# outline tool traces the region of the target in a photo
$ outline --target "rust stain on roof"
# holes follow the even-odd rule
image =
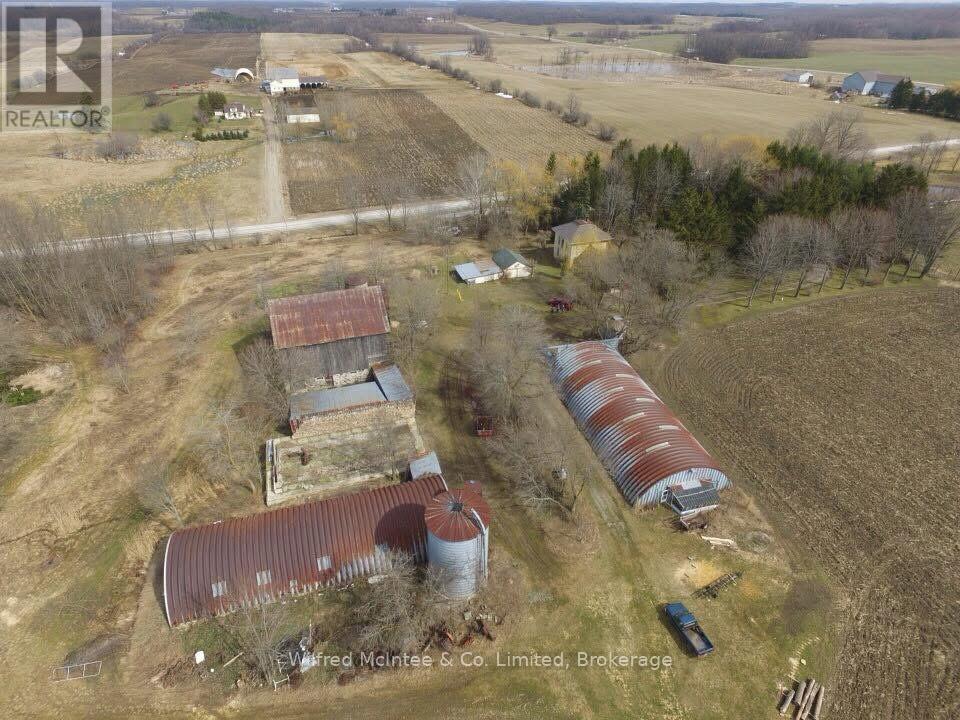
[[[464,487],[451,490],[437,495],[427,504],[425,512],[425,524],[430,533],[439,539],[451,542],[470,540],[478,536],[481,531],[473,514],[475,510],[484,527],[489,527],[492,513],[489,504],[477,491]]]
[[[617,351],[600,342],[584,342],[556,348],[553,359],[552,379],[564,403],[576,420],[627,501],[632,505],[659,482],[682,471],[721,471],[718,464],[652,389]]]
[[[270,300],[268,304],[268,310],[274,346],[278,349],[316,345],[340,340],[389,333],[389,324],[383,292],[379,286],[367,286]]]

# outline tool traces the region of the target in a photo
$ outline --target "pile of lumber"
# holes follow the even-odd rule
[[[785,691],[778,707],[779,713],[782,717],[787,714],[792,706],[796,708],[792,720],[820,720],[820,714],[824,700],[825,688],[812,677],[800,682],[796,688]]]

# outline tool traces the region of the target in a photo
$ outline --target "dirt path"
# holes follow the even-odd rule
[[[282,153],[280,138],[280,130],[277,123],[276,110],[274,103],[269,99],[265,99],[263,103],[263,117],[265,129],[263,192],[267,220],[273,222],[283,222],[290,216],[286,180],[283,170]]]

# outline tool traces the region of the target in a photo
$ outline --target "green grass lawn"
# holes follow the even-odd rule
[[[882,72],[911,76],[914,80],[946,84],[960,79],[960,40],[925,40],[919,41],[846,39],[842,40],[819,40],[811,43],[810,58],[773,59],[738,58],[736,64],[797,68],[845,73],[850,73],[860,70],[878,70]]]
[[[673,53],[681,42],[683,42],[686,35],[682,33],[665,33],[638,37],[630,40],[624,44],[628,47],[632,47],[668,53]]]
[[[193,116],[197,109],[198,94],[176,96],[161,96],[162,103],[159,107],[144,108],[142,95],[121,96],[114,98],[114,129],[142,133],[152,133],[151,125],[155,117],[163,112],[172,119],[172,131],[162,134],[178,136],[191,133],[195,127]],[[259,125],[260,120],[255,118],[241,121],[226,121],[218,122],[215,118],[208,126],[208,132],[215,132],[221,129],[253,129]],[[260,98],[245,95],[227,95],[227,102],[242,102],[253,108],[261,107]]]

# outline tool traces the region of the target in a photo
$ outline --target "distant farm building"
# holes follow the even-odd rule
[[[720,491],[731,483],[718,464],[676,417],[661,399],[616,350],[604,342],[593,341],[555,347],[548,350],[552,365],[551,379],[563,401],[630,506],[651,506],[680,498],[677,513],[686,513],[698,503],[706,510],[715,497],[708,490]]]
[[[169,625],[175,626],[232,612],[237,609],[280,601],[326,587],[344,585],[357,578],[386,572],[391,565],[391,550],[410,554],[419,564],[427,560],[427,527],[424,517],[427,505],[438,495],[447,491],[446,483],[437,475],[426,475],[417,480],[239,518],[177,530],[167,541],[163,562],[163,588],[165,612]]]
[[[875,71],[860,71],[847,76],[843,81],[841,88],[844,92],[854,93],[864,95],[871,95],[885,98],[890,96],[897,84],[903,80],[908,79],[903,76],[886,74]]]
[[[590,249],[605,249],[611,240],[610,235],[589,221],[583,219],[579,219],[552,228],[554,236],[554,257],[566,267],[574,263],[579,256]]]
[[[299,72],[294,68],[284,67],[276,67],[271,69],[265,74],[265,78],[261,84],[261,89],[272,95],[277,95],[289,92],[298,92],[300,88]]]
[[[802,72],[788,73],[781,78],[785,82],[806,85],[810,85],[814,77],[814,73],[807,71]]]
[[[373,366],[367,381],[350,385],[295,393],[290,398],[290,425],[293,436],[270,439],[266,444],[266,503],[270,506],[307,496],[329,495],[362,486],[397,481],[412,459],[422,457],[425,447],[416,422],[414,395],[395,364]]]
[[[521,255],[512,250],[503,248],[494,253],[493,257],[489,259],[480,259],[470,262],[457,265],[453,268],[457,275],[463,282],[473,285],[506,278],[527,278],[533,273],[533,265]]]
[[[252,82],[255,76],[253,71],[248,68],[243,67],[239,68],[218,68],[213,69],[211,73],[216,76],[229,82],[239,82],[243,81]]]
[[[348,384],[365,378],[372,365],[387,360],[389,352],[388,334],[390,330],[383,290],[378,286],[363,286],[346,289],[270,300],[267,307],[274,346],[281,352],[292,376],[291,384],[294,389],[315,386]]]

